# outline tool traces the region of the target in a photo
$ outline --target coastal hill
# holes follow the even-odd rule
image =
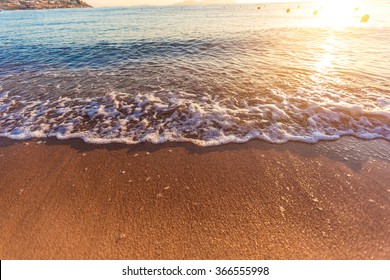
[[[80,0],[0,0],[0,10],[18,10],[41,9],[46,9],[67,8],[85,8],[92,7],[88,4]]]

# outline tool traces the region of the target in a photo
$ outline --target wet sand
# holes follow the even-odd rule
[[[203,148],[189,144],[91,145],[78,140],[17,141],[0,138],[0,259],[390,259],[390,142],[383,140],[367,141],[346,137],[340,140],[315,144],[293,143],[278,145],[255,141],[244,144],[230,144],[217,147]]]

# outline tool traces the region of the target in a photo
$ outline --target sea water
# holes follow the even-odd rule
[[[283,143],[289,140],[311,142],[336,139],[344,135],[351,135],[366,139],[380,138],[390,140],[390,5],[388,1],[365,1],[358,7],[348,7],[340,11],[333,7],[323,7],[318,3],[300,3],[241,5],[139,7],[129,7],[27,11],[4,11],[0,13],[0,136],[16,139],[55,137],[59,139],[78,138],[94,143],[187,142],[205,146],[259,139],[275,143]],[[370,15],[369,21],[363,24],[360,19],[365,13]]]

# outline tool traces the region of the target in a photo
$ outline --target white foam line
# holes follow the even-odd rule
[[[296,101],[301,103],[266,104],[258,100],[254,105],[242,99],[240,103],[231,99],[218,98],[206,93],[199,97],[183,92],[176,93],[160,91],[132,96],[122,93],[113,92],[104,96],[85,99],[71,99],[67,97],[42,101],[36,100],[26,101],[20,96],[8,96],[8,92],[0,95],[0,136],[20,140],[35,138],[55,137],[59,139],[80,138],[89,143],[100,144],[117,143],[134,144],[146,142],[158,144],[166,142],[189,142],[201,146],[212,146],[230,143],[244,143],[254,139],[258,139],[273,143],[285,143],[289,141],[297,141],[315,143],[321,140],[335,140],[345,135],[349,135],[364,139],[390,139],[390,106],[373,107],[369,109],[353,104],[341,103],[320,103],[308,100]],[[380,98],[380,104],[387,104],[387,100]]]

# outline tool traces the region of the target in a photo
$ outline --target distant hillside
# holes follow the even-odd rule
[[[17,10],[40,9],[46,9],[67,8],[85,8],[92,7],[85,2],[79,0],[0,0],[0,9],[5,10]]]

